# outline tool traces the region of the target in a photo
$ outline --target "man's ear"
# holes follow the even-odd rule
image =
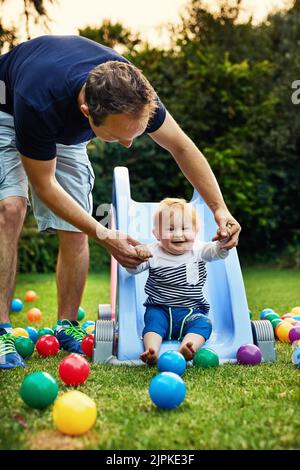
[[[152,232],[155,237],[159,242],[160,240],[160,235],[158,229],[157,231],[157,227],[154,227],[152,230]]]
[[[84,115],[84,116],[88,118],[89,116],[89,109],[87,105],[86,104],[82,104],[80,107],[81,110]]]

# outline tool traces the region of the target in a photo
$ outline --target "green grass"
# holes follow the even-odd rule
[[[187,396],[185,402],[175,410],[168,412],[156,409],[148,397],[149,380],[156,374],[156,370],[145,367],[134,368],[93,365],[87,383],[77,388],[95,400],[98,412],[97,424],[86,436],[74,438],[62,435],[54,429],[50,407],[43,411],[28,408],[19,397],[19,387],[24,376],[31,371],[44,370],[58,378],[57,366],[65,354],[61,353],[56,358],[46,359],[39,358],[36,353],[27,362],[27,368],[0,372],[0,449],[213,449],[299,449],[300,422],[299,370],[291,362],[291,345],[277,343],[278,363],[249,367],[227,364],[212,370],[188,369],[184,376],[187,387]],[[256,319],[261,308],[271,307],[282,314],[300,303],[299,293],[300,273],[295,271],[258,270],[254,269],[244,269],[244,275],[249,306]],[[35,289],[40,296],[35,305],[41,308],[43,316],[39,326],[51,326],[55,324],[56,310],[54,275],[21,275],[18,279],[16,295],[22,298],[26,289]],[[82,305],[87,312],[88,319],[96,319],[97,303],[109,303],[109,275],[93,275],[89,277]],[[25,317],[26,306],[23,313],[12,315],[13,326],[26,326]],[[59,380],[60,394],[68,388]]]

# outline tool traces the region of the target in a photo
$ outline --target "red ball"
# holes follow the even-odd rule
[[[61,362],[59,366],[59,374],[62,380],[66,385],[75,386],[79,385],[85,382],[89,375],[90,371],[90,367],[88,362],[85,358],[80,355],[75,353],[71,353],[71,354],[65,357]]]
[[[60,346],[59,342],[55,336],[51,335],[43,335],[37,340],[36,344],[36,348],[39,354],[44,357],[50,356],[54,356],[58,353]]]
[[[81,347],[85,355],[86,355],[91,358],[92,358],[94,343],[94,336],[93,334],[89,334],[82,340]]]

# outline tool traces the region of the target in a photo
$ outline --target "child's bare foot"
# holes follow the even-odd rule
[[[196,352],[193,346],[193,342],[189,342],[184,344],[179,348],[178,352],[179,352],[183,355],[186,360],[187,361],[192,360],[195,353]]]
[[[140,355],[140,359],[144,362],[150,365],[153,365],[157,363],[158,357],[157,353],[153,348],[149,348],[149,349]]]

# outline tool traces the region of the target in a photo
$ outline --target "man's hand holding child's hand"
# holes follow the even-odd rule
[[[152,255],[147,245],[142,245],[142,244],[134,247],[136,252],[136,256],[138,257],[144,261],[148,260]]]

